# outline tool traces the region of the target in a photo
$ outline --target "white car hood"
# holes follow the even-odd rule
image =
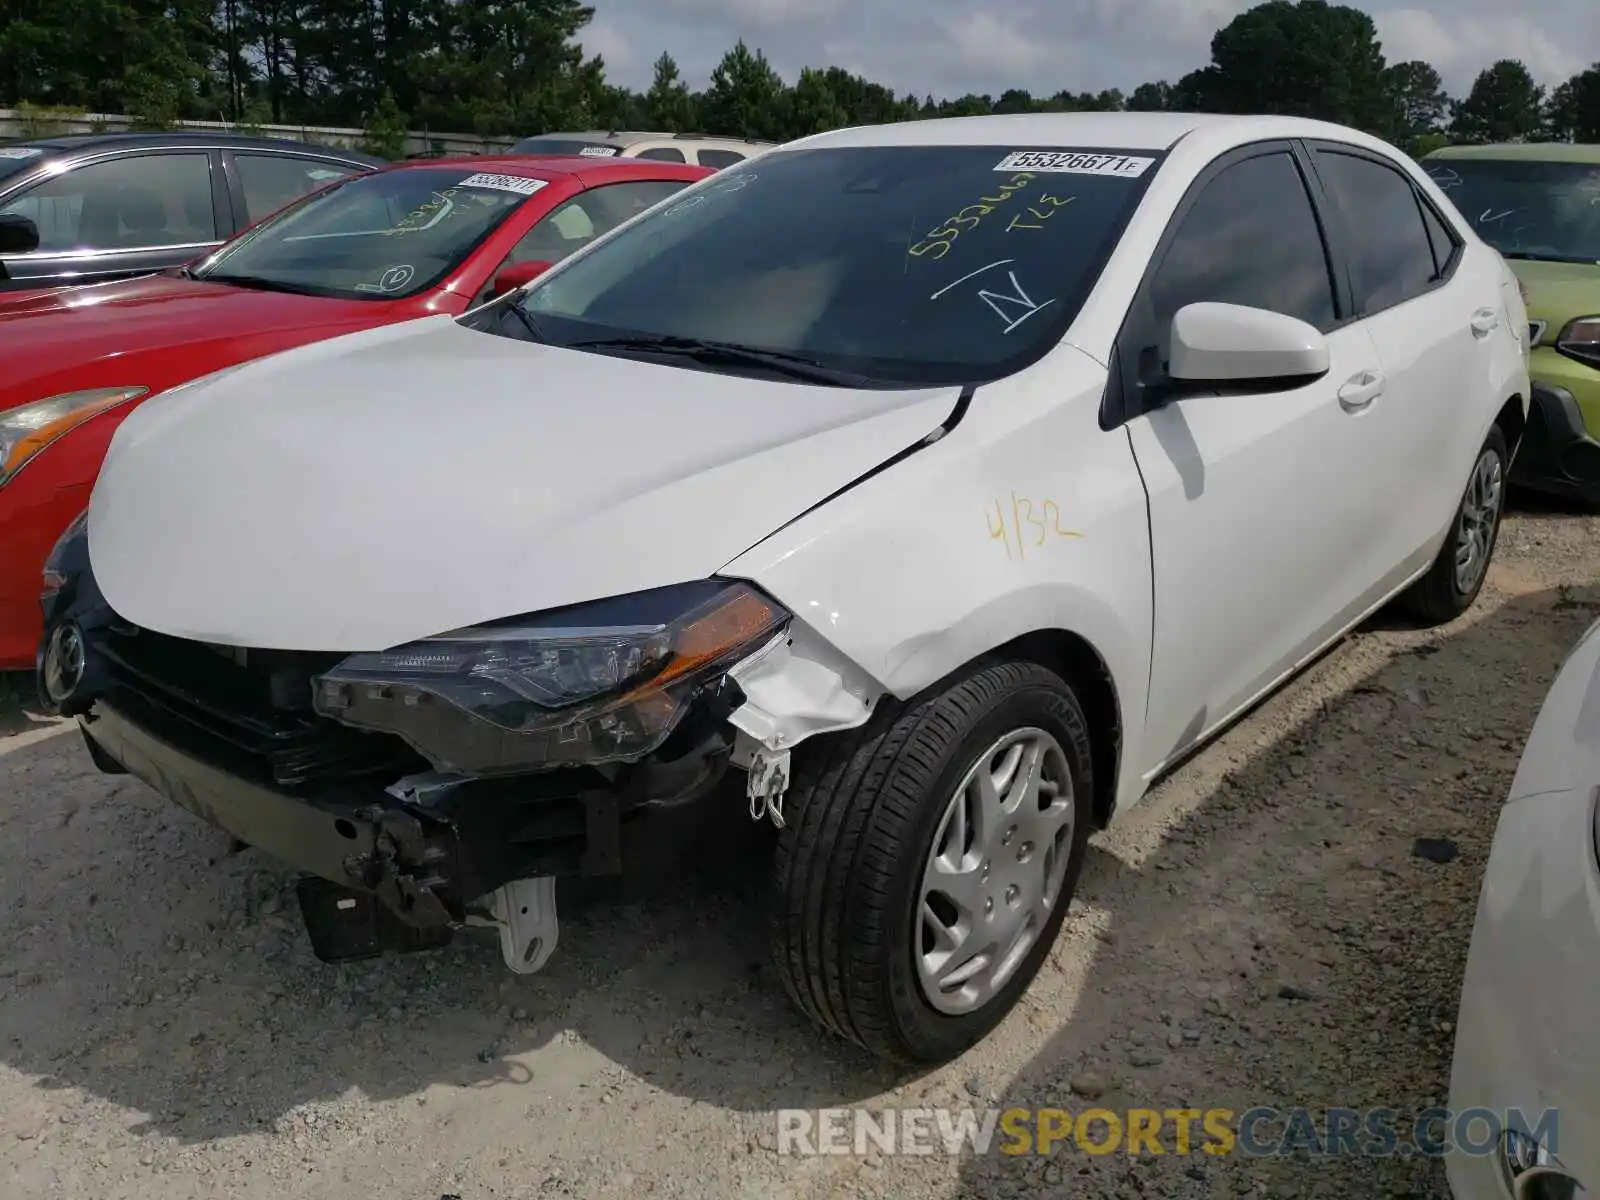
[[[126,620],[161,633],[221,643],[285,649],[349,651],[381,649],[476,623],[706,577],[785,523],[933,431],[955,406],[958,390],[862,391],[731,376],[537,345],[474,332],[444,317],[357,334],[278,355],[151,400],[120,425],[93,493],[88,528],[91,562],[104,597]]]

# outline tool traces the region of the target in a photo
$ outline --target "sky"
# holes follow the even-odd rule
[[[597,15],[581,36],[587,52],[604,56],[610,81],[643,90],[650,83],[653,61],[664,50],[672,54],[692,88],[703,87],[718,60],[741,36],[792,83],[802,66],[841,66],[904,93],[944,98],[1023,87],[1037,95],[1119,88],[1126,93],[1143,81],[1176,78],[1208,62],[1211,34],[1256,0],[924,0],[589,0]],[[1600,0],[1353,0],[1373,17],[1389,62],[1423,58],[1439,69],[1451,94],[1463,95],[1478,72],[1500,57],[1521,58],[1541,83],[1556,84],[1600,60]]]

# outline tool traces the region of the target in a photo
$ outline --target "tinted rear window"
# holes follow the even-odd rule
[[[647,215],[530,290],[521,303],[553,341],[570,342],[629,334],[694,338],[795,355],[891,384],[968,382],[1008,374],[1045,352],[1076,314],[1160,161],[1157,153],[992,146],[898,146],[781,151],[734,167]]]

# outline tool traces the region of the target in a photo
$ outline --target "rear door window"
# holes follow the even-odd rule
[[[1365,312],[1374,313],[1416,297],[1429,289],[1439,276],[1434,250],[1415,188],[1401,172],[1366,157],[1317,148],[1317,169],[1346,218]]]

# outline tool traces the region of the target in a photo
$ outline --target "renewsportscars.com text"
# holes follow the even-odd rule
[[[1448,1153],[1493,1154],[1507,1129],[1529,1136],[1554,1153],[1558,1143],[1559,1113],[1547,1109],[1532,1119],[1518,1110],[1432,1108],[1409,1116],[1393,1109],[1281,1109],[1262,1106],[1241,1112],[1224,1108],[1163,1109],[957,1108],[778,1110],[777,1153],[792,1155],[959,1155],[963,1154],[1048,1155],[1064,1149],[1091,1154],[1253,1156],[1441,1156]]]

